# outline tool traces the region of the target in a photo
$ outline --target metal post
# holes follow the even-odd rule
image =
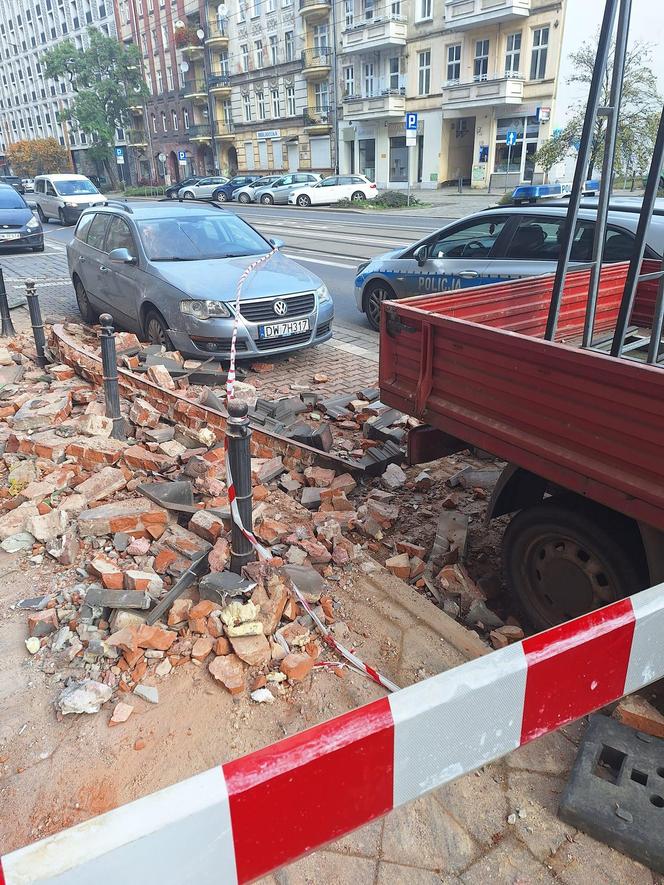
[[[656,201],[661,171],[664,160],[664,108],[661,114],[636,232],[635,239],[621,301],[610,353],[615,357],[621,356],[625,337],[631,315],[646,244],[646,234],[651,221]],[[654,327],[651,334],[655,334]]]
[[[2,268],[0,268],[0,317],[1,323],[0,338],[11,337],[16,335],[11,318],[7,296]]]
[[[338,37],[336,5],[335,0],[331,0],[332,34],[333,49],[332,58],[332,91],[333,125],[334,163],[334,172],[338,175],[340,171],[340,166],[339,125],[339,112],[338,77]]]
[[[35,344],[37,365],[41,368],[45,366],[47,361],[45,355],[45,336],[44,329],[35,281],[29,279],[25,281],[28,306]]]
[[[248,415],[248,407],[245,402],[231,400],[226,404],[229,417],[227,422],[228,450],[230,469],[240,516],[244,528],[250,532],[252,531],[252,496],[250,442],[251,433]],[[241,573],[242,566],[248,563],[254,556],[253,546],[233,520],[231,543],[231,560],[230,569],[237,574]]]
[[[506,174],[504,192],[506,193],[508,189],[509,185],[509,178],[511,163],[511,158],[512,146],[511,142],[508,146],[507,172]]]
[[[113,420],[113,428],[110,436],[117,440],[126,440],[124,421],[121,415],[114,328],[112,315],[105,313],[100,316],[101,330],[101,349],[106,410],[106,416]]]
[[[612,34],[618,0],[606,0],[589,94],[566,219],[562,227],[560,249],[544,338],[548,340],[554,340],[557,327],[564,286],[570,260],[572,246],[585,178],[588,167],[593,140],[593,129],[598,111],[602,85],[609,55]]]
[[[583,348],[592,346],[596,308],[606,233],[607,216],[612,187],[619,112],[621,101],[631,9],[631,0],[621,0],[618,18],[609,101],[609,105],[605,110],[607,118],[603,163],[592,254],[592,263],[582,343]]]

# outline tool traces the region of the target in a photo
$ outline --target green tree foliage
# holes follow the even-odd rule
[[[31,177],[45,173],[58,173],[72,170],[69,152],[54,138],[46,138],[44,139],[22,140],[9,145],[7,149],[7,158],[14,173],[20,176]]]
[[[657,80],[652,68],[652,50],[648,44],[637,42],[627,50],[616,146],[616,168],[618,172],[634,170],[640,173],[646,171],[652,152],[659,114],[662,107],[662,97],[658,94]],[[543,143],[534,159],[548,172],[554,164],[563,160],[569,151],[580,142],[586,103],[585,97],[574,106],[572,115],[563,130]],[[585,42],[578,50],[570,55],[573,73],[567,81],[588,90],[597,53],[597,40]],[[607,120],[605,116],[599,116],[594,125],[588,177],[599,172],[603,159]],[[613,49],[602,84],[600,107],[609,105]]]
[[[91,28],[88,30],[90,45],[86,50],[78,50],[71,40],[64,41],[44,54],[45,76],[70,81],[75,94],[74,102],[59,116],[76,131],[85,133],[91,143],[89,154],[98,165],[105,168],[112,180],[116,180],[116,164],[112,160],[116,127],[126,128],[129,124],[129,107],[143,100],[148,93],[141,71],[140,53],[135,45],[126,45]]]

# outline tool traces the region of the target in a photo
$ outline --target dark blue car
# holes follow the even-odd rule
[[[44,252],[44,241],[42,225],[28,206],[22,195],[9,185],[0,183],[0,250],[5,248],[28,247],[37,252]]]
[[[213,201],[224,202],[231,201],[235,191],[240,188],[257,181],[260,176],[254,175],[238,175],[229,180],[229,181],[215,190],[212,196]]]

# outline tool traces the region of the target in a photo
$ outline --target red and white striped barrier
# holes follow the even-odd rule
[[[419,796],[505,755],[520,746],[664,676],[664,584],[533,637],[450,670],[242,758],[223,765],[3,857],[0,861],[0,885],[92,885],[114,885],[136,875],[160,885],[246,883],[270,872]]]

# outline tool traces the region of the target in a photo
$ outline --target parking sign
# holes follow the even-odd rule
[[[413,131],[417,132],[418,126],[418,114],[415,112],[411,112],[406,114],[405,128],[407,132]]]
[[[182,150],[179,150],[177,155],[179,164],[185,165],[186,163],[186,151]]]
[[[123,165],[125,161],[123,147],[115,147],[116,163],[119,165]]]

